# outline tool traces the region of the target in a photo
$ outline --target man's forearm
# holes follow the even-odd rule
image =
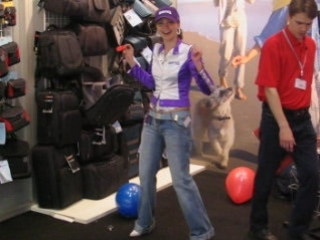
[[[283,111],[279,96],[277,90],[274,88],[266,88],[265,91],[266,96],[268,104],[278,124],[279,128],[286,127],[290,126],[289,125]]]
[[[246,57],[246,60],[244,61],[248,62],[259,54],[261,50],[260,46],[257,44],[255,44],[247,53],[245,57]]]

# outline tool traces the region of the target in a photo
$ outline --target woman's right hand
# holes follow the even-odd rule
[[[134,59],[134,49],[131,44],[127,44],[126,43],[125,48],[122,52],[123,56],[125,60],[130,66],[132,68],[136,63]]]

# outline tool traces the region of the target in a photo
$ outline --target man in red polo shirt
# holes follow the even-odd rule
[[[316,134],[312,124],[308,109],[311,101],[311,88],[316,48],[314,40],[307,36],[313,20],[317,15],[317,3],[313,0],[292,0],[288,8],[289,13],[288,24],[283,30],[269,38],[262,47],[256,84],[258,85],[258,97],[262,104],[262,113],[260,125],[260,143],[258,155],[258,165],[256,174],[250,219],[250,230],[247,239],[254,240],[274,240],[278,239],[268,230],[268,215],[267,204],[272,188],[275,173],[281,162],[288,153],[292,155],[298,171],[299,187],[289,222],[288,233],[288,240],[305,239],[317,201],[317,193],[319,180],[318,159],[316,148]]]

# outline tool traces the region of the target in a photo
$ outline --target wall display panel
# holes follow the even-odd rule
[[[29,101],[32,102],[30,96],[29,88],[33,83],[32,61],[32,46],[31,40],[33,33],[30,22],[31,18],[33,5],[24,1],[0,1],[4,15],[0,14],[0,49],[4,49],[4,58],[1,57],[0,60],[8,58],[5,62],[0,63],[0,85],[4,86],[0,90],[1,94],[0,107],[1,115],[9,107],[22,109],[32,115],[32,109],[29,108]],[[8,132],[4,125],[0,130],[1,146],[0,154],[2,161],[6,158],[9,163],[14,160],[13,164],[10,169],[11,173],[12,181],[0,184],[0,194],[1,198],[0,209],[0,221],[2,221],[19,214],[28,211],[33,203],[33,198],[32,179],[29,174],[19,173],[14,172],[30,169],[27,165],[22,166],[20,163],[28,163],[29,157],[18,163],[19,158],[15,157],[12,160],[10,155],[15,154],[14,150],[10,150],[7,138],[11,138],[10,147],[18,146],[20,141],[24,141],[24,146],[32,144],[31,124],[28,125],[12,133]],[[15,145],[15,138],[18,140]],[[17,176],[21,176],[18,180]]]

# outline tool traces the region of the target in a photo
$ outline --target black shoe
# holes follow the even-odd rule
[[[261,229],[263,230],[253,231],[249,231],[248,236],[248,240],[278,240],[276,236],[275,236],[267,229]]]

